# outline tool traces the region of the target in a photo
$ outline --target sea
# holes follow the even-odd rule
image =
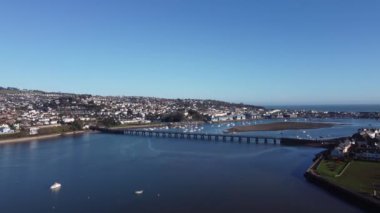
[[[324,112],[326,111],[333,112],[380,112],[380,104],[352,104],[350,105],[271,105],[265,106],[266,108],[271,109],[280,109],[299,110],[312,110]]]
[[[312,163],[313,157],[324,149],[305,147],[292,147],[270,144],[215,142],[195,140],[118,135],[98,133],[86,133],[86,134],[19,143],[0,145],[0,212],[137,212],[268,212],[363,212],[359,208],[306,181],[303,174]],[[322,121],[340,123],[332,128],[246,133],[254,135],[265,135],[313,138],[345,136],[354,134],[358,128],[367,127],[380,128],[380,120],[339,119],[326,119]],[[247,121],[221,124],[208,124],[190,127],[196,131],[219,133],[233,125],[248,125]],[[53,191],[49,188],[55,181],[63,184],[59,191]],[[255,123],[275,122],[279,120],[259,120]],[[137,190],[143,190],[143,194],[135,195]],[[188,131],[181,127],[177,131]]]

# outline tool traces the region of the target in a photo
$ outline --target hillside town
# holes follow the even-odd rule
[[[112,126],[146,124],[168,122],[221,122],[239,120],[266,119],[281,118],[281,119],[294,118],[370,118],[379,119],[380,113],[328,112],[309,111],[303,110],[298,111],[292,110],[267,109],[263,107],[239,103],[230,103],[213,100],[185,99],[170,99],[150,97],[112,96],[103,96],[83,94],[77,94],[37,91],[35,90],[22,90],[15,88],[6,88],[0,87],[0,134],[15,134],[21,132],[31,135],[37,134],[43,132],[48,132],[55,128],[65,128],[69,130],[76,130],[85,129],[92,125],[103,126]]]

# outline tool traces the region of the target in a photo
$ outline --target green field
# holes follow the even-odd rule
[[[322,176],[329,177],[334,177],[340,173],[342,173],[341,172],[347,164],[349,162],[344,161],[328,160],[322,160],[319,164],[317,168],[317,173]]]
[[[346,164],[345,162],[328,160],[323,160],[317,168],[317,173],[330,181],[350,190],[361,193],[366,194],[372,194],[375,188],[378,192],[380,189],[380,162],[355,161],[351,161],[341,176],[337,177],[334,175],[338,175],[344,168]]]

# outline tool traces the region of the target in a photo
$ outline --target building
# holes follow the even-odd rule
[[[5,134],[14,133],[14,130],[12,130],[8,127],[0,127],[0,134]]]
[[[376,161],[380,161],[380,149],[367,148],[364,148],[360,149],[356,149],[354,153],[354,158],[358,160],[363,160]]]
[[[29,129],[29,133],[30,135],[34,135],[38,134],[38,132],[39,128],[37,127],[32,127]]]
[[[344,141],[346,142],[341,143],[331,151],[330,155],[334,158],[342,158],[346,156],[349,152],[350,147],[351,149],[352,142],[348,140]]]

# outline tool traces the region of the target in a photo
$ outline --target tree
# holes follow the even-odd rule
[[[98,122],[99,125],[102,125],[106,127],[110,127],[119,125],[119,121],[118,123],[114,118],[110,117],[105,117],[107,118],[103,118],[100,120]]]
[[[163,122],[181,122],[185,120],[185,117],[183,113],[176,111],[178,112],[174,112],[164,115],[161,120]]]
[[[71,122],[70,129],[70,130],[75,131],[82,130],[83,126],[83,122],[79,120],[76,119],[72,124]]]
[[[192,118],[192,120],[201,121],[207,120],[206,116],[205,116],[201,114],[198,111],[192,109],[188,110],[189,117],[190,115]]]

